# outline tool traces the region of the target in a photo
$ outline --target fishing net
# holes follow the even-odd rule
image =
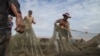
[[[44,55],[40,46],[39,40],[38,40],[34,31],[32,27],[30,22],[28,22],[30,21],[26,19],[25,21],[26,29],[24,33],[20,34],[17,33],[15,36],[13,36],[10,42],[9,49],[9,56],[21,56],[19,55],[24,56],[26,56],[24,55],[29,56],[44,56]]]

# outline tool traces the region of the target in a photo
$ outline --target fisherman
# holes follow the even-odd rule
[[[29,10],[28,13],[28,15],[24,17],[24,20],[23,20],[25,24],[25,31],[23,35],[23,37],[24,41],[23,39],[24,43],[29,44],[27,45],[31,47],[31,50],[28,50],[30,48],[26,47],[25,49],[27,49],[30,53],[31,55],[32,56],[43,56],[42,50],[41,49],[39,45],[38,46],[39,41],[38,43],[37,38],[33,28],[32,29],[32,24],[36,24],[35,20],[34,22],[34,17],[32,15],[32,10]],[[27,41],[29,42],[26,42]],[[22,44],[23,44],[23,43],[22,42]],[[31,51],[32,52],[30,52],[30,51]]]
[[[69,18],[70,18],[72,17],[68,14],[70,13],[65,13],[64,15],[63,13],[63,18],[61,19],[56,20],[55,24],[54,22],[55,25],[58,29],[57,30],[60,38],[63,37],[65,37],[67,41],[72,37],[70,30],[68,19]],[[59,27],[60,27],[61,28],[59,28]],[[59,32],[59,30],[60,30],[60,31]]]
[[[31,28],[33,22],[33,24],[36,24],[35,20],[34,22],[34,17],[32,17],[32,10],[29,10],[28,13],[28,15],[24,17],[24,21],[26,28],[25,26],[26,30]]]
[[[0,56],[7,56],[6,52],[7,54],[7,49],[9,42],[9,38],[12,36],[10,36],[8,31],[9,31],[8,27],[9,27],[8,21],[9,23],[8,16],[9,15],[11,15],[16,17],[16,31],[20,33],[23,33],[24,31],[25,26],[24,25],[22,18],[21,12],[20,9],[20,5],[18,1],[19,0],[4,0],[0,1]]]
[[[14,17],[10,16],[8,18],[8,30],[11,31],[12,30],[13,22],[12,23],[13,18]]]

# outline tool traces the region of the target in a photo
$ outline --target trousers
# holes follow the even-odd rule
[[[0,30],[0,56],[7,56],[7,54],[6,54],[8,50],[9,43],[11,36],[11,30]]]

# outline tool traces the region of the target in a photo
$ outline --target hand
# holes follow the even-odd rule
[[[65,27],[61,26],[62,29],[65,29],[63,28]]]
[[[25,30],[25,26],[23,20],[21,18],[17,18],[16,21],[16,26],[15,30],[19,33],[23,33]]]

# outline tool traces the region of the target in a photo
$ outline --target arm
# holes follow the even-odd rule
[[[35,20],[34,22],[34,17],[32,20],[33,25],[34,24],[36,24]]]
[[[16,29],[15,30],[20,33],[23,33],[24,31],[24,29],[25,27],[23,22],[21,13],[19,13],[16,6],[12,3],[11,2],[10,7],[16,18]]]
[[[26,20],[27,16],[25,16],[23,20],[24,22]]]
[[[59,26],[60,22],[60,20],[57,20],[54,24],[55,26]]]
[[[16,7],[13,3],[10,5],[11,9],[16,17],[16,19],[22,19],[22,17],[21,13],[17,12],[17,8]]]
[[[60,19],[55,22],[55,26],[57,26],[61,28],[61,29],[65,29],[65,23],[61,20],[63,19]]]

